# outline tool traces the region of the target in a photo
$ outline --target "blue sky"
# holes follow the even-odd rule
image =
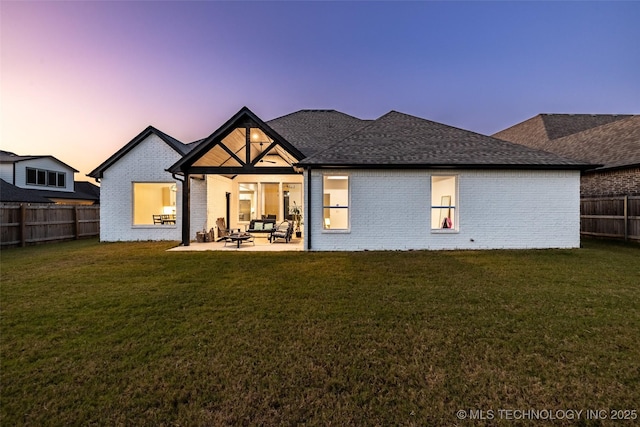
[[[78,180],[150,124],[187,143],[208,135],[245,104],[265,120],[305,108],[330,108],[371,120],[393,109],[488,135],[540,113],[640,113],[640,2],[53,2],[4,2],[0,3],[1,148],[21,154],[51,154],[81,171]]]

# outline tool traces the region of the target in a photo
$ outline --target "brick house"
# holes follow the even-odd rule
[[[586,163],[394,111],[374,120],[364,120],[333,110],[302,110],[266,122],[244,107],[208,137],[186,145],[150,126],[89,174],[102,183],[101,240],[180,240],[188,246],[198,230],[213,228],[216,218],[225,217],[229,226],[239,229],[261,215],[275,215],[279,221],[286,217],[293,206],[302,206],[304,214],[303,241],[306,250],[378,250],[516,248],[574,248],[579,246],[579,188],[581,171],[590,166]],[[159,213],[175,215],[175,224],[153,224],[152,215]]]
[[[599,166],[585,171],[581,179],[581,197],[591,197],[627,195],[631,196],[640,195],[640,115],[546,114],[540,114],[527,120],[494,134],[494,137],[579,160]]]

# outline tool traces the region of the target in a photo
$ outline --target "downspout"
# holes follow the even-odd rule
[[[307,186],[306,190],[307,200],[307,222],[308,226],[304,228],[307,230],[307,237],[306,242],[307,250],[312,250],[312,236],[311,238],[313,225],[312,218],[312,206],[311,202],[312,198],[311,187],[311,170],[310,166],[307,170],[308,177],[307,178]]]

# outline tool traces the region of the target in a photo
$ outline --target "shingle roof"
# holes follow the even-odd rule
[[[29,156],[18,155],[14,153],[2,150],[0,150],[0,163],[13,163],[21,161],[35,159],[41,157],[45,157],[43,156],[33,156],[29,155]]]
[[[495,137],[576,159],[589,163],[603,165],[599,169],[615,168],[640,165],[640,115],[630,115],[541,114],[493,135]]]
[[[555,139],[559,138],[589,129],[607,124],[629,117],[631,115],[605,115],[601,114],[597,115],[585,114],[540,114],[549,139]]]
[[[21,188],[0,179],[0,202],[25,203],[54,203],[51,199],[87,200],[91,200],[95,202],[99,202],[100,196],[100,191],[99,187],[91,183],[84,181],[79,182],[77,181],[74,182],[74,192],[70,192],[51,190],[38,190]]]
[[[74,168],[54,157],[50,155],[17,155],[14,153],[0,150],[0,163],[16,163],[29,160],[47,158],[51,159],[73,171],[77,172],[79,171]]]
[[[54,203],[44,196],[40,195],[38,191],[20,188],[9,183],[4,180],[0,179],[0,202],[25,203]]]
[[[364,120],[333,110],[301,110],[266,122],[266,123],[304,154],[308,157],[324,149],[366,125],[371,121]]]
[[[89,200],[94,200],[99,203],[100,197],[100,187],[99,187],[92,183],[87,181],[74,181],[74,187],[75,193],[81,198]]]
[[[480,167],[518,167],[555,168],[583,168],[584,163],[480,134],[394,111],[392,111],[363,127],[326,149],[303,160],[299,165],[346,166],[377,166],[382,167],[405,166],[424,167],[435,166]]]

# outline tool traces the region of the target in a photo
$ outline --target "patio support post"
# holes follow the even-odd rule
[[[190,246],[190,177],[188,173],[185,173],[182,188],[182,246]]]

